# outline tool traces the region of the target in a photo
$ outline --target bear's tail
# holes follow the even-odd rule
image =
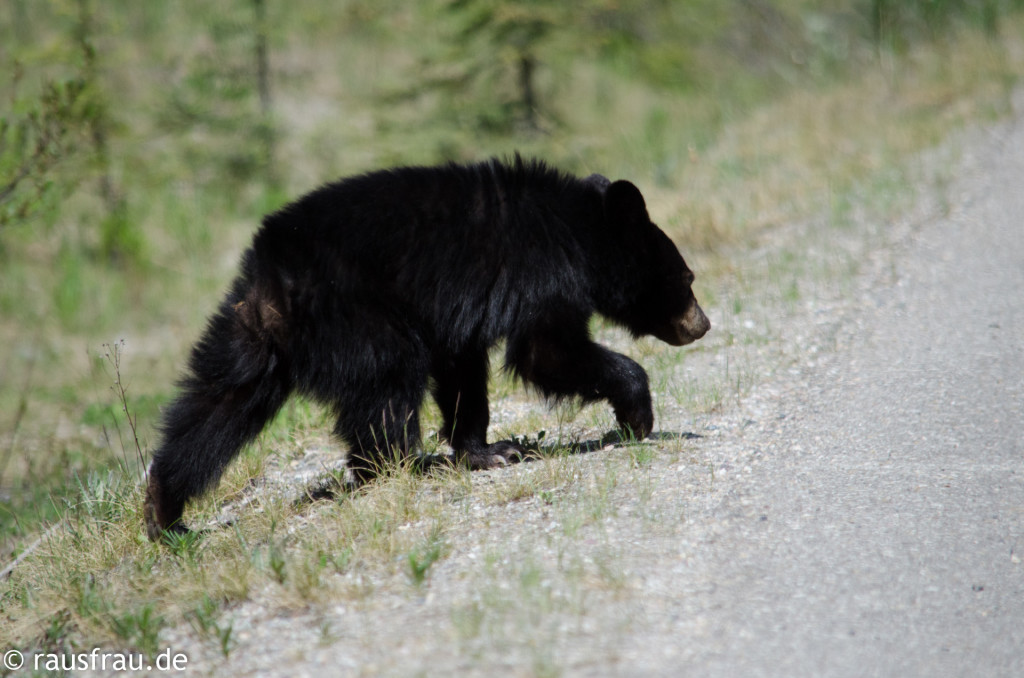
[[[155,453],[149,469],[144,514],[149,539],[158,540],[163,530],[188,531],[180,522],[185,503],[216,484],[226,467],[244,445],[252,441],[281,407],[292,389],[286,346],[287,323],[282,314],[281,296],[261,287],[247,276],[236,281],[233,291],[210,320],[204,335],[193,348],[187,373],[180,385],[182,389],[163,417],[162,443]]]

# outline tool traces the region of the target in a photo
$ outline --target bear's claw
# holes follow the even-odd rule
[[[518,444],[508,441],[502,441],[489,445],[481,452],[471,452],[465,455],[464,460],[471,470],[482,470],[502,467],[507,465],[511,462],[521,460],[526,454],[526,450]]]

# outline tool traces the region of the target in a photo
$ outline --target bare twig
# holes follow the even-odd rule
[[[132,433],[136,454],[141,465],[145,469],[145,457],[140,444],[137,428],[137,418],[132,416],[128,406],[127,397],[127,389],[121,377],[120,366],[121,356],[126,342],[123,339],[113,344],[104,344],[106,351],[105,356],[113,369],[115,381],[111,388],[115,393]],[[118,426],[118,436],[120,440],[120,430]]]
[[[11,562],[0,571],[0,581],[5,579],[30,555],[47,539],[60,527],[61,523],[59,522],[50,526],[44,534],[38,538],[24,550]]]

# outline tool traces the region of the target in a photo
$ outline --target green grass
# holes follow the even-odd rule
[[[92,169],[69,165],[79,175],[63,201],[0,231],[0,562],[6,564],[52,525],[57,525],[0,589],[0,633],[20,647],[66,648],[107,642],[152,653],[162,630],[184,624],[225,658],[237,643],[229,607],[263,590],[283,610],[372,597],[380,589],[421,595],[447,557],[471,505],[549,510],[558,528],[548,538],[561,556],[554,575],[527,543],[523,558],[510,563],[500,545],[489,547],[478,586],[480,598],[452,612],[459,642],[471,653],[501,639],[528,655],[535,674],[557,674],[545,610],[565,606],[585,616],[588,595],[613,595],[623,587],[622,556],[610,542],[596,561],[584,560],[576,540],[601,537],[596,525],[618,513],[624,491],[639,492],[644,520],[664,520],[650,468],[665,460],[688,463],[693,441],[665,438],[604,453],[572,454],[572,446],[613,428],[605,406],[547,408],[496,369],[491,402],[509,408],[498,433],[544,447],[542,459],[484,475],[440,467],[424,475],[399,467],[369,488],[328,501],[298,502],[260,486],[261,479],[319,449],[341,455],[324,408],[295,398],[229,470],[217,490],[188,509],[188,523],[222,528],[159,547],[145,541],[140,514],[142,459],[156,444],[154,427],[192,342],[221,295],[261,214],[330,177],[391,164],[473,158],[522,150],[579,173],[598,171],[632,179],[644,189],[652,216],[677,240],[698,276],[697,294],[717,320],[708,340],[680,352],[648,340],[630,345],[624,334],[595,321],[595,335],[639,358],[651,375],[659,422],[684,412],[691,422],[724,409],[765,376],[756,358],[783,329],[784,318],[758,315],[768,300],[792,311],[853,279],[858,257],[828,243],[909,206],[918,177],[909,159],[966,124],[1004,117],[1021,72],[1024,18],[1007,13],[997,37],[959,21],[935,40],[909,40],[897,50],[877,52],[852,38],[844,59],[811,50],[803,70],[771,53],[764,58],[780,70],[752,78],[743,60],[699,39],[686,57],[701,79],[668,83],[672,54],[642,47],[580,59],[553,50],[540,83],[550,120],[543,133],[488,132],[432,118],[430,104],[381,104],[381,94],[414,81],[420,55],[412,46],[424,20],[403,3],[347,2],[329,22],[307,7],[283,19],[272,43],[281,186],[267,186],[231,148],[246,141],[244,100],[211,94],[203,123],[184,130],[162,117],[172,97],[223,48],[230,62],[246,63],[246,52],[228,37],[219,45],[206,29],[232,23],[223,6],[184,13],[158,3],[134,13],[115,3],[102,13],[108,32],[98,36],[107,92],[121,92],[111,156],[133,234],[125,261],[110,262],[108,240],[129,238],[105,220]],[[47,3],[21,3],[26,35],[0,39],[36,78],[74,62],[61,41],[70,20]],[[778,226],[807,222],[807,239],[772,248]],[[428,434],[440,425],[436,406],[426,405],[422,422]],[[809,2],[778,2],[786,16],[805,16]],[[689,373],[686,357],[709,360],[707,373]],[[714,13],[703,26],[730,26],[737,18]],[[221,510],[242,503],[227,528]],[[116,368],[109,361],[110,345],[119,346]],[[14,83],[3,79],[0,92],[11,95]]]

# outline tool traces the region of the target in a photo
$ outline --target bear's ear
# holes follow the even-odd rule
[[[587,177],[584,182],[595,187],[603,194],[611,184],[610,180],[600,174],[594,173]]]
[[[650,222],[644,199],[638,188],[628,181],[621,180],[610,184],[605,192],[605,212],[612,223],[629,227],[633,227]]]

